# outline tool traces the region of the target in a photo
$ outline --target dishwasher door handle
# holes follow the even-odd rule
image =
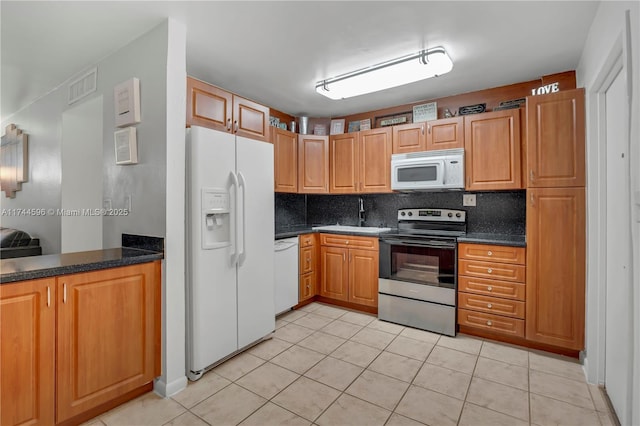
[[[285,251],[298,245],[297,243],[278,243],[280,244],[276,244],[274,247],[275,252],[278,252]]]

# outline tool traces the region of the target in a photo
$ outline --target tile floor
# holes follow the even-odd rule
[[[581,366],[571,360],[462,335],[452,338],[380,321],[373,316],[316,303],[278,317],[275,337],[220,365],[173,397],[164,399],[153,393],[146,394],[86,423],[93,426],[112,425],[357,425],[559,425],[614,425],[615,421],[598,387],[586,383]]]

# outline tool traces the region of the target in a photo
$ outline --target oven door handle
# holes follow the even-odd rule
[[[444,248],[455,249],[456,246],[455,243],[435,241],[423,242],[419,242],[413,241],[409,242],[401,240],[391,239],[383,239],[382,241],[388,244],[392,245],[396,245],[414,247],[439,248]]]

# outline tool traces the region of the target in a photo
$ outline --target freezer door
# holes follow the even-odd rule
[[[234,352],[238,349],[236,307],[237,303],[236,284],[236,267],[230,263],[231,254],[234,249],[235,219],[233,212],[237,194],[231,183],[231,174],[235,165],[235,139],[233,135],[194,126],[188,131],[187,144],[187,250],[186,256],[187,274],[188,343],[187,347],[189,370],[196,372],[205,368]],[[231,208],[231,245],[210,249],[202,249],[202,227],[207,225],[202,219],[202,188],[214,188],[229,190],[229,204]]]
[[[266,336],[275,330],[274,277],[274,153],[272,144],[241,137],[237,137],[236,143],[237,157],[237,169],[240,186],[238,221],[238,244],[240,253],[238,271],[238,343],[239,349]]]

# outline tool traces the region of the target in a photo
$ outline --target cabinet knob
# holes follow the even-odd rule
[[[487,289],[487,291],[492,291],[492,286],[488,286]]]
[[[487,254],[488,256],[492,256],[492,251],[488,251]]]
[[[492,269],[490,268],[488,268],[487,271],[490,275],[492,273]]]
[[[349,243],[349,242],[347,239],[345,243],[347,246]]]
[[[488,326],[492,326],[492,320],[491,322],[490,320],[486,322],[487,327]]]
[[[492,304],[490,303],[488,303],[487,306],[487,308],[491,309],[492,308]]]

